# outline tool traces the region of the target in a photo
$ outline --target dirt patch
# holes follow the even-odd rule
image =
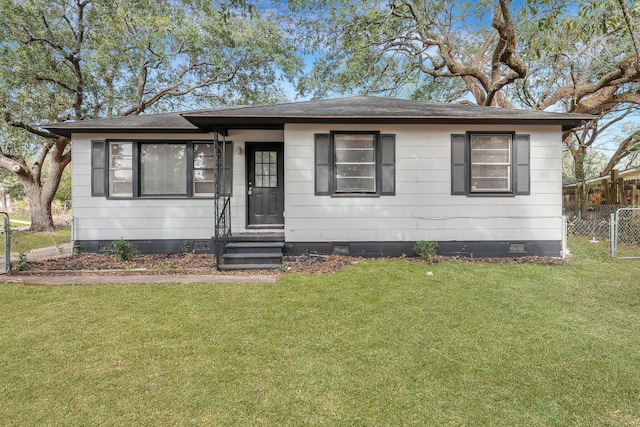
[[[164,254],[140,255],[128,261],[119,261],[114,254],[78,254],[70,257],[41,261],[27,262],[20,270],[20,274],[93,274],[97,273],[110,275],[127,274],[142,274],[146,275],[155,274],[196,274],[253,275],[258,274],[277,275],[283,272],[294,272],[304,274],[330,274],[358,262],[358,258],[337,255],[319,256],[284,257],[282,268],[274,270],[226,271],[220,272],[216,269],[215,258],[209,254],[201,254],[188,253],[184,254]]]
[[[324,275],[333,273],[341,270],[348,266],[357,264],[361,258],[341,255],[305,255],[301,256],[286,256],[283,260],[283,271],[288,272],[293,272],[303,274]]]
[[[125,274],[164,275],[168,274],[237,275],[278,275],[283,272],[304,274],[323,275],[334,273],[359,262],[362,258],[339,255],[320,255],[284,256],[281,269],[271,270],[229,271],[219,272],[216,268],[214,256],[208,254],[185,253],[187,254],[158,254],[138,256],[128,261],[119,261],[114,254],[78,254],[70,257],[27,263],[20,269],[20,274],[66,274],[70,275],[93,274],[118,275]],[[530,263],[550,265],[566,265],[569,259],[560,259],[540,257],[502,258],[465,258],[436,256],[431,258],[406,258],[415,263],[434,264],[442,262],[519,264],[520,263]]]
[[[437,264],[441,262],[476,263],[487,263],[510,264],[531,264],[554,265],[565,265],[569,264],[569,257],[561,258],[555,258],[535,256],[531,256],[515,257],[511,258],[507,257],[483,258],[459,257],[435,256],[430,258],[409,258],[411,261],[426,264]]]

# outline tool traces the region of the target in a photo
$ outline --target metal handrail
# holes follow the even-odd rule
[[[225,194],[225,177],[226,143],[223,132],[218,131],[214,140],[215,158],[215,195],[214,199],[215,207],[215,221],[214,225],[215,241],[216,268],[219,268],[231,231],[230,197]],[[218,138],[218,133],[223,135],[222,142]]]

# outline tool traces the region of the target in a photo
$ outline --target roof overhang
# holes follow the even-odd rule
[[[458,104],[447,104],[391,98],[371,97],[352,97],[256,106],[233,106],[223,108],[176,113],[153,114],[50,124],[43,127],[55,133],[69,137],[73,133],[188,133],[224,132],[233,129],[284,129],[285,125],[293,123],[354,124],[453,124],[458,125],[481,124],[535,125],[559,125],[566,131],[594,118],[593,116],[528,110],[518,110]]]
[[[185,118],[202,130],[210,132],[222,130],[237,129],[284,129],[285,124],[302,123],[315,124],[319,123],[330,124],[454,124],[458,125],[475,124],[486,124],[535,125],[561,125],[563,132],[584,124],[585,119],[578,119],[569,121],[565,118],[556,120],[548,119],[506,118],[473,118],[451,117],[400,117],[396,116],[390,117],[381,116],[373,117],[354,116],[346,117],[342,116],[338,117],[325,116],[319,117],[273,117],[257,116],[231,117],[218,115],[214,116],[183,114]]]

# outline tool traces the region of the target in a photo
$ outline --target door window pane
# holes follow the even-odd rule
[[[278,186],[277,173],[277,151],[255,151],[255,163],[254,169],[255,175],[255,187],[261,187],[265,188],[269,187],[274,188]]]

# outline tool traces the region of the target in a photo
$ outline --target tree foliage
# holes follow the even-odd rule
[[[640,26],[640,3],[628,0],[533,0],[514,2],[507,0],[460,2],[452,0],[380,0],[354,1],[344,0],[337,5],[318,1],[313,6],[324,8],[334,26],[326,31],[317,31],[316,43],[332,47],[315,64],[311,76],[301,82],[299,89],[315,96],[350,92],[399,96],[449,102],[454,101],[511,108],[522,108],[592,114],[596,118],[582,128],[565,134],[564,139],[574,158],[575,175],[578,180],[586,178],[583,163],[587,151],[604,131],[637,113],[640,102],[640,71],[638,30]],[[639,134],[634,132],[624,137],[604,173],[639,148]],[[296,7],[304,7],[301,2],[296,2]]]
[[[237,103],[270,102],[283,98],[282,79],[292,79],[300,69],[301,63],[290,40],[282,30],[276,16],[261,17],[254,7],[241,0],[226,3],[191,0],[176,1],[170,0],[0,0],[0,127],[0,167],[16,174],[24,185],[32,215],[32,229],[44,229],[53,227],[50,205],[64,169],[71,159],[68,139],[50,133],[39,126],[46,123],[138,114],[172,109]],[[44,176],[42,166],[47,160],[51,163],[48,175]]]

